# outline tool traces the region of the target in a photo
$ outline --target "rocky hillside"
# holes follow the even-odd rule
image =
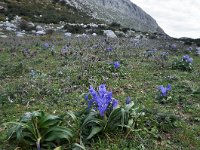
[[[77,9],[76,8],[65,3],[59,2],[59,0],[55,1],[56,0],[3,0],[3,2],[0,2],[0,21],[4,21],[6,17],[10,20],[11,20],[17,15],[24,18],[26,20],[34,22],[50,24],[48,23],[58,23],[62,21],[73,23],[88,23],[93,22],[95,23],[99,21],[97,20],[92,18],[92,17],[85,13]]]
[[[115,22],[119,24],[123,27],[130,28],[139,31],[164,34],[164,31],[161,29],[153,18],[147,14],[140,8],[134,4],[129,0],[15,0],[3,0],[0,3],[1,8],[0,13],[0,21],[3,20],[7,17],[11,20],[15,15],[21,16],[33,22],[50,23],[59,23],[60,21],[64,21],[70,23],[84,23],[84,24],[93,22],[94,23],[105,23],[105,22],[109,24]]]
[[[141,9],[141,8],[134,4],[129,0],[72,0],[65,0],[67,4],[68,4],[82,10],[83,11],[89,13],[95,18],[101,19],[106,21],[109,22],[116,22],[126,27],[133,28],[136,30],[141,31],[149,32],[164,33],[164,32],[158,25],[155,20]]]

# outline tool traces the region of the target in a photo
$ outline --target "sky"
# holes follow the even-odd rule
[[[131,0],[132,2],[141,8],[147,13],[155,19],[160,27],[169,35],[173,37],[179,38],[181,37],[200,38],[200,0]]]

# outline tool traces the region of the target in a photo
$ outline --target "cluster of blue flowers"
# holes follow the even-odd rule
[[[169,90],[170,92],[172,89],[170,84],[168,84],[167,87],[162,86],[164,85],[159,86],[159,89],[161,93],[161,97],[166,97]]]
[[[114,64],[114,68],[117,69],[121,66],[120,65],[119,61],[117,61],[112,64]]]
[[[182,60],[188,62],[188,63],[192,63],[193,61],[193,59],[187,55],[184,55],[182,58]]]
[[[112,92],[106,90],[106,86],[105,84],[101,84],[99,87],[99,91],[97,91],[99,92],[95,91],[95,89],[91,86],[90,85],[89,94],[86,95],[86,99],[88,102],[88,108],[91,108],[92,106],[99,111],[100,115],[100,116],[104,116],[104,115],[106,111],[107,110],[111,110],[116,107],[118,106],[118,100],[114,99],[112,96]],[[89,99],[89,95],[93,96],[91,97],[93,98]]]

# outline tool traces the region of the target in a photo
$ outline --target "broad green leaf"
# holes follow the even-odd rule
[[[45,136],[45,139],[43,140],[48,141],[52,141],[61,139],[65,139],[69,140],[73,135],[71,130],[63,127],[54,126],[56,127],[51,127],[48,131]]]
[[[90,134],[87,138],[87,140],[92,138],[92,137],[98,133],[102,130],[102,127],[92,127],[92,130]]]
[[[112,127],[112,126],[116,124],[120,124],[122,115],[121,108],[116,108],[118,109],[114,109],[109,116],[108,121],[108,125]]]
[[[57,147],[53,150],[62,150],[62,147],[60,145],[59,147]]]

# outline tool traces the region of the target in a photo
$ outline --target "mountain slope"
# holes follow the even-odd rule
[[[59,23],[60,21],[64,21],[70,23],[83,23],[85,24],[93,22],[94,23],[105,23],[105,22],[109,24],[113,22],[119,23],[124,27],[130,28],[138,31],[165,34],[163,30],[161,29],[153,18],[146,13],[139,7],[134,4],[129,0],[2,0],[7,6],[6,10],[8,10],[4,12],[4,15],[11,19],[16,15],[21,16],[25,18],[34,22],[49,23]],[[4,17],[0,12],[0,19]]]
[[[116,22],[126,27],[134,28],[136,30],[148,32],[152,32],[163,33],[165,32],[160,28],[156,22],[151,16],[146,13],[139,7],[134,4],[129,0],[72,0],[65,0],[67,4],[68,4],[82,10],[83,11],[89,13],[95,18],[102,19],[110,23],[112,22]]]

